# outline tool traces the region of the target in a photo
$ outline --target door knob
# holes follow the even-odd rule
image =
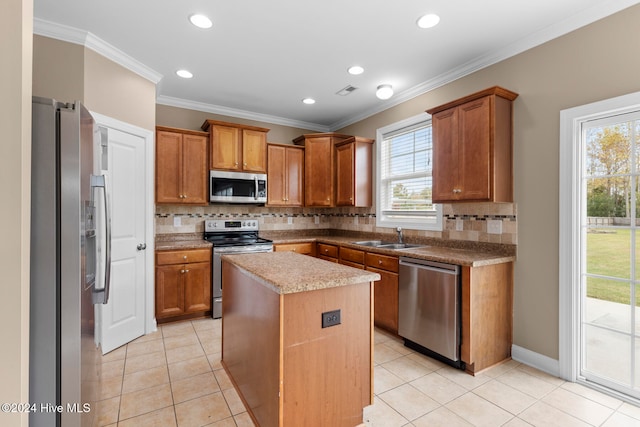
[[[146,243],[141,243],[137,245],[137,250],[140,251],[145,250],[146,248]]]

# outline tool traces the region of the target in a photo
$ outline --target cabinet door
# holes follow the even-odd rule
[[[286,205],[286,182],[287,178],[286,157],[286,147],[272,145],[268,145],[267,172],[268,176],[267,185],[267,204],[270,206],[281,206]]]
[[[381,280],[374,282],[374,324],[379,327],[383,328],[397,334],[398,326],[398,274],[374,268],[366,267],[367,270],[380,274]]]
[[[190,313],[211,310],[211,286],[212,288],[210,263],[204,262],[202,263],[191,263],[185,265],[184,284],[184,309],[185,313]]]
[[[491,97],[486,97],[459,106],[459,135],[458,152],[460,168],[458,172],[459,187],[462,189],[459,200],[490,200],[491,194],[491,127]]]
[[[208,200],[207,193],[207,178],[208,174],[207,161],[207,138],[203,136],[190,135],[186,134],[183,137],[183,157],[182,180],[182,185],[183,203],[200,204],[207,204]]]
[[[458,151],[458,112],[457,108],[452,108],[435,114],[432,118],[433,146],[433,159],[432,180],[433,184],[432,195],[433,202],[448,201],[455,200],[458,193],[458,172],[459,168]]]
[[[333,206],[333,185],[334,181],[333,164],[333,145],[330,137],[322,137],[318,138],[308,139],[305,143],[305,206],[316,206],[329,207]]]
[[[212,125],[210,129],[211,141],[210,163],[211,169],[223,169],[236,171],[241,169],[240,161],[241,155],[240,136],[239,129],[235,127],[215,125]]]
[[[304,200],[304,150],[300,148],[286,148],[286,190],[287,206],[303,206]]]
[[[266,162],[267,156],[266,132],[244,129],[242,131],[242,167],[243,171],[265,173],[267,170]]]
[[[155,295],[155,313],[157,319],[184,314],[185,310],[184,303],[184,283],[183,278],[184,274],[184,266],[179,264],[178,265],[156,266],[156,272]]]
[[[336,206],[353,206],[355,202],[354,197],[355,183],[354,185],[355,172],[354,168],[355,164],[355,143],[347,143],[336,147]]]
[[[156,141],[156,203],[182,203],[181,193],[182,159],[182,134],[172,132],[158,131]]]

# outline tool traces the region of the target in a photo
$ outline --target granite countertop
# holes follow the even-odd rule
[[[200,249],[207,249],[212,247],[211,243],[203,239],[202,233],[185,233],[181,234],[164,234],[156,235],[155,242],[155,249],[160,251],[167,250],[177,250]]]
[[[305,236],[300,238],[290,237],[273,237],[274,244],[313,242],[317,242],[343,246],[355,249],[387,255],[402,257],[402,256],[465,266],[476,267],[515,261],[516,255],[506,252],[500,252],[492,250],[483,250],[481,245],[477,245],[481,248],[463,248],[442,246],[426,244],[423,246],[398,250],[372,247],[370,246],[358,245],[352,242],[364,240],[375,240],[370,238],[362,238],[350,236]]]
[[[380,274],[358,269],[291,252],[270,252],[264,253],[223,255],[222,259],[242,269],[249,275],[279,294],[286,294],[316,290],[362,283],[380,280]]]

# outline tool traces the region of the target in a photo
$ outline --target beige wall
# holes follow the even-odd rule
[[[249,125],[271,129],[267,135],[268,142],[290,144],[294,138],[306,133],[318,133],[311,130],[268,123],[226,116],[210,113],[158,104],[156,107],[156,123],[160,126],[165,126],[196,130],[201,130],[201,126],[205,120],[209,119]]]
[[[0,242],[0,262],[2,274],[0,289],[0,340],[2,346],[0,353],[0,403],[11,402],[28,402],[29,285],[30,192],[31,101],[32,37],[33,0],[8,0],[3,2],[0,18],[0,50],[3,56],[3,65],[0,69],[0,91],[2,98],[0,105],[0,127],[3,137],[0,143],[0,192],[3,198],[0,220],[2,230]],[[7,414],[0,411],[0,426],[28,426],[28,414]]]
[[[119,65],[92,50],[79,45],[36,35],[33,38],[34,49],[33,58],[33,94],[66,102],[80,100],[92,111],[150,130],[155,129],[155,101],[156,95],[154,83]]]
[[[640,5],[626,10],[437,89],[398,106],[340,130],[343,133],[375,137],[375,129],[403,118],[415,115],[429,108],[493,85],[499,85],[521,94],[514,104],[514,174],[518,224],[518,257],[515,270],[514,344],[555,359],[558,359],[558,262],[559,112],[564,109],[640,90],[638,71],[640,67],[640,29]]]
[[[84,99],[84,47],[45,37],[34,35],[33,40],[33,95],[42,97],[51,98],[64,102],[71,102]]]
[[[150,130],[155,130],[155,112],[156,88],[154,83],[113,62],[92,50],[84,49],[84,103],[90,110],[118,120]]]

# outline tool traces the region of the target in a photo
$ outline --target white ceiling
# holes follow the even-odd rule
[[[158,102],[222,114],[323,131],[334,130],[390,107],[452,80],[554,38],[634,4],[640,0],[402,0],[395,2],[380,0],[102,0],[34,0],[35,33],[73,41],[81,40],[144,75],[158,81]],[[187,19],[192,13],[203,13],[211,18],[214,27],[204,30],[192,26]],[[440,24],[433,29],[419,29],[415,23],[425,13],[437,13],[441,18]],[[396,94],[383,102],[375,97],[375,88],[382,83],[392,84]],[[174,72],[181,67],[190,70],[195,76],[188,80],[177,77]],[[366,72],[358,76],[349,75],[346,68],[356,64],[363,66]],[[347,96],[335,95],[348,84],[359,88]],[[317,104],[305,105],[300,101],[306,97],[316,98]]]

